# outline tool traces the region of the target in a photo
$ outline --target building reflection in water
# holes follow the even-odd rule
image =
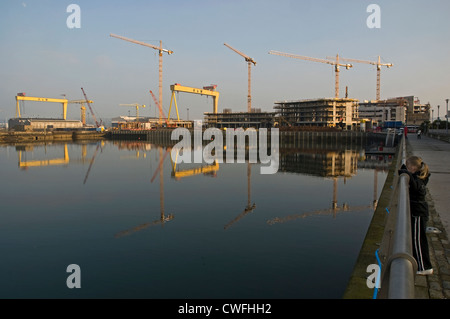
[[[346,149],[344,145],[343,148],[332,147],[320,148],[288,148],[280,150],[279,167],[279,172],[316,176],[331,180],[333,184],[333,193],[331,197],[331,205],[319,210],[286,216],[274,218],[266,222],[270,225],[307,217],[312,215],[329,214],[335,215],[340,212],[357,211],[371,209],[375,210],[378,198],[378,172],[388,170],[392,160],[391,156],[378,156],[366,155],[363,149]],[[131,229],[120,232],[114,237],[122,237],[154,225],[163,225],[174,218],[174,214],[166,214],[164,207],[164,163],[171,163],[171,176],[177,181],[191,176],[200,175],[216,177],[220,167],[218,161],[208,165],[197,164],[187,168],[183,165],[174,163],[170,155],[172,147],[152,144],[144,141],[121,141],[112,143],[120,150],[136,151],[136,155],[131,157],[138,159],[146,159],[146,151],[157,150],[159,154],[158,165],[150,181],[151,184],[159,177],[160,207],[160,217],[156,220],[139,225]],[[55,158],[26,160],[26,154],[32,152],[35,147],[47,147],[46,144],[42,145],[33,144],[16,146],[18,157],[18,165],[22,170],[31,167],[36,167],[56,165],[66,165],[78,162],[89,164],[83,183],[85,184],[98,154],[104,141],[96,143],[96,147],[92,157],[87,157],[87,144],[81,144],[81,158],[69,158],[68,143],[52,144],[52,146],[61,146],[63,155]],[[374,184],[373,203],[369,206],[351,206],[346,203],[339,205],[338,200],[338,182],[341,178],[345,182],[357,174],[359,168],[368,168],[374,170]],[[225,230],[233,225],[250,213],[255,211],[256,205],[252,200],[251,173],[253,163],[247,162],[247,202],[242,211],[233,219],[224,226]]]
[[[53,143],[49,144],[45,143],[31,143],[16,145],[16,150],[18,154],[18,165],[20,169],[25,170],[29,169],[31,167],[37,167],[56,166],[72,164],[79,163],[84,163],[88,162],[92,163],[95,159],[96,154],[95,152],[92,158],[87,158],[87,146],[91,144],[97,145],[97,149],[104,145],[104,141],[92,143],[93,142],[85,143],[81,143],[81,158],[74,158],[73,156],[69,156],[68,143]],[[35,149],[44,148],[44,154],[47,155],[47,148],[51,146],[53,148],[62,148],[63,157],[36,159],[27,160],[27,156],[31,154],[34,159],[34,154]]]
[[[286,148],[280,150],[279,171],[304,175],[310,175],[332,180],[333,190],[330,207],[314,211],[282,217],[276,217],[266,222],[271,225],[314,215],[330,214],[335,217],[338,212],[363,211],[369,209],[376,210],[378,198],[378,182],[377,175],[379,171],[386,171],[389,167],[392,158],[376,156],[366,156],[364,151],[360,148],[347,149],[345,145],[341,147],[326,145],[325,147],[313,148]],[[163,146],[154,144],[150,145],[142,142],[122,142],[117,143],[120,149],[135,150],[141,149],[146,150],[156,147],[159,149],[160,159],[159,165],[152,178],[151,183],[155,180],[159,171],[161,218],[152,222],[143,224],[129,231],[121,232],[119,237],[148,227],[152,225],[162,224],[174,218],[172,214],[166,216],[164,212],[164,186],[163,165],[169,155],[172,166],[171,176],[176,180],[201,174],[208,176],[216,177],[220,167],[218,162],[207,165],[195,164],[194,167],[186,168],[176,164],[170,155],[173,146],[167,145]],[[372,205],[358,206],[351,206],[347,203],[338,204],[338,179],[344,179],[344,183],[357,174],[359,168],[369,168],[374,170],[374,189]],[[223,227],[226,230],[250,213],[256,209],[256,204],[251,202],[251,170],[252,164],[247,161],[247,203],[242,212]],[[248,159],[248,149],[246,156]]]
[[[18,153],[18,165],[20,169],[26,170],[30,167],[37,167],[57,165],[66,165],[70,162],[68,150],[67,143],[65,143],[63,149],[64,147],[64,156],[60,158],[45,159],[33,160],[29,160],[23,159],[27,156],[25,154],[34,150],[34,145],[31,144],[19,146],[15,146]]]
[[[392,158],[383,156],[379,156],[374,158],[366,156],[363,151],[354,149],[310,149],[285,149],[280,152],[280,166],[279,171],[309,175],[332,179],[333,185],[333,193],[330,207],[309,212],[290,215],[282,217],[276,217],[267,221],[269,225],[286,222],[315,215],[333,215],[335,218],[337,213],[344,212],[349,212],[364,211],[368,209],[375,211],[378,201],[378,180],[377,176],[379,171],[386,171],[389,167]],[[356,175],[359,167],[366,168],[370,168],[374,170],[374,189],[372,205],[355,206],[351,206],[347,203],[338,206],[338,178],[344,179],[344,183],[350,178]]]

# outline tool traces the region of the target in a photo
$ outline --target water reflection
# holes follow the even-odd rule
[[[116,234],[114,238],[118,238],[129,235],[147,228],[151,226],[159,225],[164,226],[165,223],[170,221],[175,218],[173,214],[168,214],[166,217],[164,206],[164,166],[164,161],[169,154],[171,149],[166,149],[163,156],[164,147],[159,147],[159,163],[157,168],[152,176],[151,183],[156,179],[159,172],[159,180],[160,202],[160,218],[151,222],[144,223],[130,229],[122,231]],[[139,150],[144,148],[148,150],[151,149],[151,146],[140,143],[131,143],[123,142],[118,144],[120,150],[124,144],[127,146],[126,149],[137,149],[137,158],[139,158]],[[143,157],[146,158],[145,154]]]
[[[34,148],[33,145],[27,145],[15,147],[18,153],[18,164],[19,168],[27,170],[30,167],[53,166],[51,165],[64,165],[69,163],[69,155],[68,151],[67,144],[64,144],[64,157],[62,158],[47,159],[35,160],[22,160],[26,157],[25,152],[32,152]]]
[[[337,213],[362,211],[365,211],[370,208],[372,212],[376,209],[378,201],[378,183],[377,178],[379,170],[386,171],[392,159],[390,156],[377,157],[377,161],[371,156],[366,157],[363,151],[355,149],[323,148],[313,148],[303,149],[284,149],[280,154],[280,171],[286,172],[318,176],[333,180],[333,196],[331,202],[331,207],[308,212],[289,215],[282,217],[276,217],[267,221],[267,224],[272,225],[285,222],[316,215],[331,215],[335,218]],[[345,184],[348,178],[351,178],[357,174],[358,167],[367,167],[367,165],[359,165],[359,162],[364,163],[366,158],[372,160],[371,165],[374,170],[374,189],[372,205],[356,206],[352,206],[344,202],[340,207],[338,204],[338,179],[342,178]]]
[[[366,156],[360,149],[326,149],[293,148],[280,151],[280,171],[273,175],[259,175],[258,163],[226,164],[172,164],[169,146],[135,141],[107,141],[103,143],[38,144],[0,147],[0,169],[5,178],[14,182],[3,186],[4,202],[1,217],[5,229],[0,234],[0,242],[6,243],[5,262],[0,265],[0,273],[17,272],[21,279],[2,278],[9,297],[21,296],[30,297],[42,296],[42,289],[51,298],[70,295],[68,288],[42,282],[61,282],[55,274],[72,262],[78,263],[91,275],[79,293],[81,297],[189,298],[339,298],[343,292],[367,228],[380,187],[383,183],[382,177],[390,159]],[[68,161],[63,165],[32,166],[24,175],[17,167],[17,156],[20,163],[36,161]],[[29,265],[37,265],[45,275],[28,274]],[[25,291],[19,288],[26,284],[32,288]],[[45,179],[46,187],[35,187]],[[333,262],[332,277],[328,266]],[[149,270],[159,276],[148,276]],[[320,218],[327,215],[335,218]],[[29,250],[30,241],[34,248]]]
[[[244,217],[248,214],[252,212],[256,209],[256,204],[251,202],[251,164],[247,162],[247,204],[243,211],[235,218],[227,224],[224,227],[225,231],[227,229]]]
[[[333,184],[333,192],[330,207],[299,214],[294,214],[283,217],[276,217],[266,221],[270,225],[313,215],[328,214],[335,216],[339,212],[348,212],[368,209],[370,206],[352,206],[347,203],[338,204],[338,180],[343,179],[345,184],[348,179],[356,175],[359,168],[370,168],[374,170],[374,187],[372,209],[376,208],[378,196],[378,172],[386,172],[392,160],[392,156],[376,156],[364,154],[364,150],[358,149],[350,149],[326,146],[326,148],[285,148],[280,150],[279,173],[289,173],[316,176],[327,179],[331,179]],[[171,157],[172,146],[159,145],[138,141],[115,141],[111,143],[121,152],[126,151],[132,151],[136,154],[129,156],[120,155],[120,160],[145,160],[148,152],[158,150],[159,154],[158,164],[149,183],[154,183],[159,175],[160,208],[161,214],[159,219],[150,223],[145,223],[130,230],[119,233],[116,237],[120,237],[148,227],[152,225],[163,224],[173,219],[173,214],[165,215],[164,210],[164,164],[169,156],[171,167],[171,177],[178,181],[188,177],[200,175],[216,177],[220,167],[217,161],[212,164],[205,165],[201,164],[194,164],[193,167],[183,168],[183,164],[176,164],[176,158]],[[27,154],[40,147],[44,149],[47,155],[47,145],[31,144],[16,146],[18,157],[19,167],[24,170],[33,167],[64,165],[71,163],[89,163],[83,182],[86,183],[99,151],[101,151],[106,142],[97,142],[92,156],[87,159],[87,144],[81,144],[82,159],[69,159],[68,143],[56,144],[51,145],[62,150],[64,157],[32,160],[24,160]],[[247,160],[247,204],[240,214],[223,227],[227,229],[244,217],[256,209],[256,204],[251,202],[251,172],[252,164]]]

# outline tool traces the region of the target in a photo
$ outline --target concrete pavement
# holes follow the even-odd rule
[[[433,200],[436,210],[440,217],[442,223],[448,234],[450,234],[450,143],[424,136],[419,140],[414,134],[409,134],[407,142],[407,149],[409,153],[421,157],[425,163],[429,166],[431,173],[430,180],[427,186]]]
[[[407,144],[407,155],[415,155],[421,157],[425,163],[429,166],[431,173],[430,180],[427,186],[428,190],[427,201],[428,199],[430,210],[430,218],[428,225],[439,232],[431,232],[428,234],[430,250],[430,254],[434,271],[433,275],[424,276],[416,275],[415,289],[416,299],[446,299],[450,298],[450,244],[448,238],[450,231],[450,143],[425,136],[420,139],[414,134],[408,134]]]

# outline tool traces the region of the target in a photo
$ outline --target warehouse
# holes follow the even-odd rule
[[[13,118],[8,121],[8,125],[10,130],[23,131],[51,130],[52,129],[78,129],[83,127],[82,122],[75,120],[52,119],[46,118]]]

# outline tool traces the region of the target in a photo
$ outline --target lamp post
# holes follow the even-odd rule
[[[437,106],[438,110],[437,123],[441,124],[440,123],[439,111],[440,105]],[[440,125],[438,125],[437,129],[441,128],[440,127]]]
[[[446,117],[445,115],[446,119],[446,133],[448,136],[448,105],[449,99],[446,99]]]

